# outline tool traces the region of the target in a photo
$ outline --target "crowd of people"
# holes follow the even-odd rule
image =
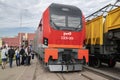
[[[1,53],[2,65],[2,69],[5,69],[6,64],[8,59],[9,59],[9,65],[11,69],[13,65],[13,60],[15,56],[16,64],[16,66],[25,65],[30,65],[31,57],[31,55],[33,60],[34,58],[34,54],[32,48],[32,46],[24,46],[26,47],[22,46],[20,48],[18,47],[15,48],[11,46],[9,47],[3,46],[1,49]]]

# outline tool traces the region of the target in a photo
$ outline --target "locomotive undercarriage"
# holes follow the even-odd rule
[[[59,49],[59,53],[57,54],[59,54],[59,58],[56,60],[52,59],[52,57],[50,57],[48,64],[49,70],[52,71],[78,71],[82,70],[82,64],[85,63],[85,60],[79,60],[77,54],[77,49],[72,49],[74,50],[70,49]]]

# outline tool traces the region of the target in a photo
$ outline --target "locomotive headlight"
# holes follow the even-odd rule
[[[43,44],[47,46],[48,46],[48,39],[46,38],[43,39]]]

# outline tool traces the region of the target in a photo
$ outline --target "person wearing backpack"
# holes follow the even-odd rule
[[[8,49],[8,54],[9,60],[10,68],[12,68],[13,60],[13,59],[15,52],[12,46],[11,45],[9,51]]]
[[[20,66],[20,57],[19,48],[16,48],[15,52],[16,60],[16,65],[19,66]]]

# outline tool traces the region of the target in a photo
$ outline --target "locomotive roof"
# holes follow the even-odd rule
[[[73,13],[71,14],[78,15],[78,14],[81,15],[82,14],[80,9],[79,8],[75,6],[69,5],[60,4],[52,3],[49,7],[51,13],[57,13],[61,12],[62,9],[63,12],[67,12],[68,10],[68,13]]]

